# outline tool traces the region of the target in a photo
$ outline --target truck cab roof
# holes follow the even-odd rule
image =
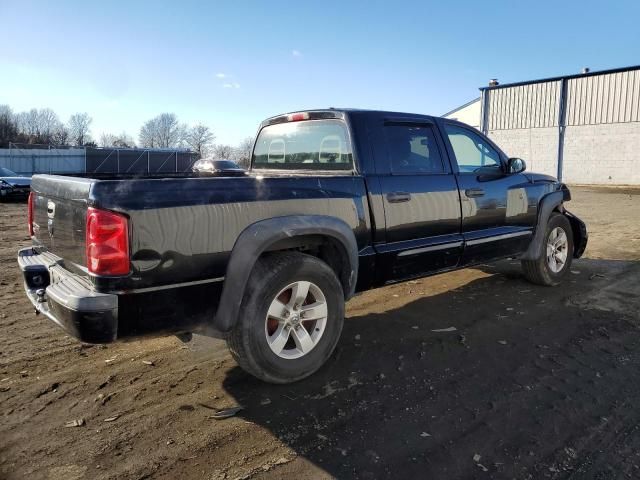
[[[322,108],[320,109],[310,109],[300,110],[279,114],[268,118],[262,122],[261,128],[267,125],[292,121],[310,120],[317,119],[329,119],[333,118],[342,119],[347,115],[352,116],[391,117],[396,118],[404,118],[409,117],[414,118],[419,118],[433,122],[434,117],[430,115],[406,112],[402,112],[379,110],[351,108]]]

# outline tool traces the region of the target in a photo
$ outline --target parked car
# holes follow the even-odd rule
[[[204,158],[196,161],[192,168],[194,172],[204,174],[209,174],[221,176],[239,175],[243,175],[247,172],[235,162],[231,160],[223,159]]]
[[[525,161],[507,157],[494,142],[471,127],[455,121],[423,115],[377,111],[328,109],[279,115],[262,122],[256,141],[249,175],[239,177],[129,178],[83,178],[46,175],[33,176],[28,223],[34,246],[20,250],[17,260],[24,274],[26,292],[37,309],[82,342],[103,343],[148,335],[177,334],[186,341],[192,332],[223,336],[239,366],[266,382],[283,383],[299,380],[318,370],[333,352],[342,331],[345,302],[358,292],[392,283],[511,257],[521,258],[525,277],[540,285],[557,286],[569,271],[572,259],[580,257],[588,243],[585,224],[565,208],[571,197],[568,188],[551,176],[525,172]]]
[[[9,169],[4,167],[0,167],[0,199],[15,198],[22,198],[26,199],[30,191],[31,177],[21,176]]]

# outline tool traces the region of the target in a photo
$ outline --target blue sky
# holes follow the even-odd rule
[[[258,123],[270,115],[303,108],[343,106],[441,114],[477,96],[479,87],[495,76],[503,83],[579,72],[585,65],[595,70],[640,64],[640,1],[571,1],[487,2],[460,0],[453,2],[405,1],[229,1],[56,1],[0,0],[0,104],[7,103],[16,111],[50,106],[65,120],[74,112],[87,111],[93,117],[92,134],[97,139],[102,132],[118,133],[124,130],[136,138],[142,122],[162,112],[172,112],[189,125],[200,121],[214,129],[218,142],[234,144],[255,133]]]

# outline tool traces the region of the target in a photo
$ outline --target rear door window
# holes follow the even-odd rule
[[[444,173],[444,168],[441,157],[431,126],[402,125],[388,125],[383,128],[392,173],[402,174],[417,173],[415,174]]]
[[[309,120],[305,121],[283,123],[266,126],[259,132],[252,158],[253,169],[325,170],[351,170],[353,166],[352,150],[346,126],[341,120]]]

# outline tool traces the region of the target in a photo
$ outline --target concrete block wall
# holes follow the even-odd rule
[[[557,176],[558,132],[558,127],[549,127],[545,128],[531,128],[488,131],[489,136],[509,157],[519,157],[525,160],[527,164],[527,170],[532,172],[541,173]]]
[[[566,183],[587,184],[640,185],[640,122],[630,122],[628,123],[617,123],[566,127],[565,135],[563,165],[563,179]]]

